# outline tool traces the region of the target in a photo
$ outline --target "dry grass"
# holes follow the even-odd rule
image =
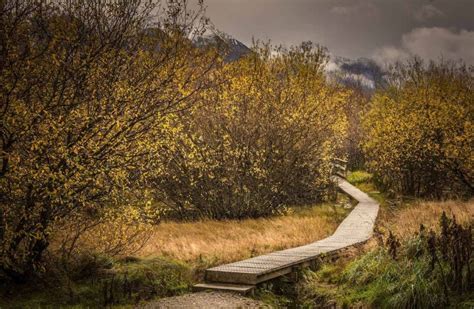
[[[389,229],[402,238],[411,236],[419,230],[420,224],[422,224],[427,228],[437,229],[441,214],[442,214],[444,210],[449,217],[455,216],[457,221],[463,223],[473,222],[474,218],[474,199],[466,202],[460,201],[445,201],[441,202],[425,201],[420,201],[406,206],[398,210],[385,212],[382,217],[382,225],[385,229]]]
[[[78,244],[82,251],[108,252],[107,247],[111,248],[123,246],[124,250],[119,255],[132,255],[140,257],[151,257],[162,256],[188,263],[199,269],[214,265],[235,261],[278,250],[307,244],[329,236],[346,215],[348,211],[341,207],[336,207],[328,205],[318,205],[311,207],[295,208],[294,212],[287,215],[269,218],[223,221],[205,220],[197,222],[182,223],[176,222],[163,222],[159,225],[143,227],[137,237],[131,237],[129,232],[126,225],[114,224],[104,224],[86,233]],[[444,210],[450,216],[455,215],[458,221],[467,222],[474,219],[474,200],[467,202],[456,201],[436,202],[421,202],[411,203],[393,210],[382,206],[379,221],[379,225],[382,231],[390,230],[402,238],[409,237],[419,230],[420,223],[429,228],[436,227],[440,216]],[[136,247],[137,241],[143,242],[147,240],[141,251],[130,250]],[[363,251],[377,244],[375,240],[364,246]],[[339,202],[346,204],[347,199]],[[358,248],[353,254],[360,253]]]
[[[209,265],[234,261],[277,250],[306,244],[330,235],[348,212],[341,207],[333,207],[326,205],[321,205],[297,210],[293,214],[271,218],[223,221],[213,221],[209,220],[189,223],[166,222],[154,227],[154,235],[140,253],[140,256],[161,255],[188,262]]]

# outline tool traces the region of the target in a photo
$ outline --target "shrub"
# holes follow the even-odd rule
[[[153,180],[162,198],[181,217],[238,218],[265,216],[279,212],[285,204],[296,204],[324,199],[327,189],[330,185],[330,161],[341,148],[347,122],[343,112],[343,103],[347,93],[326,83],[323,68],[327,57],[324,49],[307,43],[289,50],[278,49],[275,56],[269,46],[256,47],[253,53],[245,58],[227,65],[220,73],[227,79],[220,87],[206,92],[206,100],[203,107],[192,111],[172,124],[176,144],[172,147],[165,145],[159,149],[162,160],[161,168]]]
[[[9,0],[1,2],[0,51],[0,100],[1,110],[0,133],[0,273],[18,281],[28,280],[42,269],[41,260],[50,242],[50,236],[56,222],[85,212],[95,219],[104,207],[113,210],[114,206],[145,199],[140,182],[155,152],[151,146],[158,138],[156,128],[162,126],[167,115],[193,104],[201,91],[209,85],[206,72],[213,67],[215,56],[192,47],[187,35],[200,28],[199,16],[186,11],[184,1],[169,1],[165,11],[160,11],[157,1],[106,1],[86,0],[60,1]]]
[[[351,170],[353,170],[365,168],[365,155],[363,149],[364,129],[361,123],[364,115],[367,111],[370,102],[371,94],[368,94],[363,91],[360,86],[353,85],[348,87],[350,90],[350,95],[346,101],[345,111],[348,121],[348,133],[345,142],[345,151],[347,154],[347,167]]]
[[[368,161],[368,167],[378,181],[393,193],[414,196],[440,197],[450,195],[472,196],[474,192],[474,168],[473,145],[474,133],[473,124],[474,110],[472,85],[473,81],[473,68],[464,65],[444,62],[424,64],[420,61],[414,60],[404,66],[398,66],[394,71],[390,85],[373,96],[370,109],[364,119],[365,136],[364,149]]]
[[[83,273],[98,268],[94,266],[101,257],[116,258],[132,255],[141,249],[154,234],[152,225],[158,223],[159,213],[155,213],[154,208],[132,206],[131,205],[100,212],[96,219],[86,216],[76,215],[56,222],[50,239],[51,243],[48,249],[50,263],[54,263],[56,268],[69,277],[74,277],[76,272]]]

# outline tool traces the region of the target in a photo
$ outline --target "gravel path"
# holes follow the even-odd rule
[[[234,293],[216,292],[199,292],[180,296],[159,299],[158,301],[151,302],[140,308],[146,309],[163,308],[190,308],[192,309],[201,308],[272,308],[271,307],[261,302]]]

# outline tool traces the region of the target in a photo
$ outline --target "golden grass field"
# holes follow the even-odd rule
[[[104,224],[87,232],[78,243],[83,251],[108,253],[106,249],[121,244],[121,239],[128,239],[129,245],[123,246],[125,250],[118,255],[131,255],[144,258],[161,256],[189,263],[198,268],[235,261],[278,250],[307,244],[331,235],[350,210],[340,206],[348,204],[348,198],[339,193],[338,207],[327,204],[291,208],[288,214],[267,218],[222,221],[208,220],[193,222],[180,222],[166,221],[156,225],[143,226],[137,236],[131,236],[136,230],[120,224]],[[419,230],[421,223],[427,228],[436,228],[443,210],[450,216],[454,215],[459,222],[472,222],[474,218],[474,200],[466,201],[444,201],[440,202],[420,201],[410,202],[397,207],[388,207],[380,194],[374,191],[370,184],[364,190],[375,192],[377,198],[383,202],[378,220],[378,226],[382,232],[392,231],[400,238],[410,237]]]
[[[454,215],[457,221],[461,223],[468,223],[474,221],[474,200],[466,201],[457,201],[449,200],[447,201],[419,201],[411,203],[399,209],[382,211],[381,224],[385,229],[389,229],[397,235],[403,238],[412,236],[415,232],[419,231],[420,225],[421,223],[427,228],[438,229],[440,217],[445,210],[447,216],[451,218]]]
[[[318,205],[311,207],[305,207],[287,215],[269,218],[223,221],[215,221],[209,220],[187,223],[165,222],[153,228],[153,236],[139,253],[140,256],[161,255],[182,261],[209,264],[221,263],[234,261],[282,249],[306,244],[330,235],[336,228],[347,212],[343,207],[333,207],[326,205]]]
[[[148,226],[142,234],[146,235],[147,241],[139,251],[133,250],[124,252],[119,255],[132,255],[143,258],[161,256],[189,263],[199,268],[243,259],[253,256],[310,243],[328,236],[333,232],[349,211],[340,206],[335,207],[328,204],[301,207],[296,207],[286,215],[267,218],[223,221],[205,220],[194,222],[163,222],[158,225]],[[382,206],[380,212],[378,226],[383,231],[391,230],[399,237],[403,238],[412,236],[422,223],[426,228],[436,228],[443,210],[451,217],[453,213],[459,222],[468,222],[474,220],[474,200],[469,201],[452,201],[436,202],[418,201],[394,208]],[[124,230],[119,233],[111,226],[106,225],[85,234],[83,241],[84,249],[100,252],[104,251],[102,244],[111,244],[117,241],[119,234],[126,234],[128,230]],[[338,204],[348,204],[346,199]],[[142,242],[142,238],[137,236],[137,242]],[[138,247],[132,242],[130,248]],[[92,243],[94,248],[89,247]]]

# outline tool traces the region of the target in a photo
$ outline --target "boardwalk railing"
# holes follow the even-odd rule
[[[347,177],[347,165],[348,161],[340,158],[334,158],[331,163],[332,167],[332,174],[335,175],[345,178]]]
[[[379,207],[377,202],[342,178],[336,177],[339,188],[344,192],[359,202],[356,206],[337,228],[333,235],[310,244],[290,249],[283,250],[237,262],[211,268],[206,270],[205,275],[206,283],[196,285],[195,288],[199,290],[227,290],[242,293],[246,293],[253,290],[257,284],[291,273],[296,269],[314,264],[320,255],[335,253],[340,250],[367,241],[371,237]]]

